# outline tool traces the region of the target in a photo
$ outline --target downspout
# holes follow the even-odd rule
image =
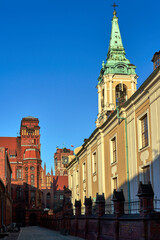
[[[116,107],[117,113],[117,118],[120,119],[125,120],[125,134],[126,148],[126,155],[127,169],[127,181],[128,195],[129,209],[129,213],[131,212],[131,208],[130,203],[131,199],[130,198],[130,187],[129,174],[129,170],[128,155],[128,145],[127,130],[127,118],[121,117],[120,118],[119,112],[119,108],[118,106]]]

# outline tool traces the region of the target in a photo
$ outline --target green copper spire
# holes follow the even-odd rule
[[[114,9],[112,21],[112,25],[111,34],[108,52],[106,60],[106,63],[103,63],[103,66],[101,70],[99,78],[98,77],[99,83],[103,80],[102,79],[103,75],[108,74],[123,74],[127,75],[136,74],[135,72],[135,68],[137,68],[132,64],[130,64],[130,61],[126,58],[125,54],[126,56],[125,50],[123,46],[118,21],[118,16],[117,18],[116,13],[115,9]],[[117,5],[112,5],[115,6]]]
[[[119,27],[118,23],[118,19],[116,15],[116,11],[114,9],[113,15],[114,15],[112,19],[112,27],[110,41],[109,48],[107,56],[107,62],[112,64],[119,61],[124,61],[126,63],[130,63],[129,60],[126,59],[125,54],[125,50],[123,46],[121,36]]]

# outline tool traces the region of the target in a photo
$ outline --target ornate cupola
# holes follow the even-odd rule
[[[106,60],[106,64],[103,60],[101,72],[98,78],[98,83],[97,87],[98,91],[98,116],[96,122],[96,126],[98,127],[103,124],[112,111],[116,109],[116,105],[118,104],[122,105],[136,90],[137,79],[138,77],[135,72],[136,66],[130,63],[126,56],[125,50],[122,43],[122,40],[118,23],[118,18],[114,9],[112,21],[112,25],[110,41],[108,52]],[[113,4],[114,8],[117,5]]]

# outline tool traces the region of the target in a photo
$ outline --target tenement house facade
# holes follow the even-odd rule
[[[110,202],[112,198],[113,189],[123,189],[126,201],[130,201],[135,200],[138,190],[138,185],[141,180],[144,183],[151,182],[156,198],[160,198],[160,190],[157,183],[160,181],[160,93],[160,67],[157,67],[153,72],[140,87],[136,92],[137,76],[135,72],[135,66],[126,58],[115,10],[113,14],[111,35],[106,64],[103,62],[97,86],[98,92],[98,116],[96,122],[96,128],[78,151],[67,167],[69,179],[69,187],[72,191],[72,201],[75,202],[75,199],[81,199],[81,202],[84,203],[84,197],[92,197],[93,201],[96,199],[96,193],[105,194],[106,202]]]

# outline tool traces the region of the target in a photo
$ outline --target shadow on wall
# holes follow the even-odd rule
[[[122,189],[123,191],[126,202],[130,201],[128,200],[130,199],[132,209],[133,208],[135,208],[136,201],[138,201],[138,195],[137,197],[139,182],[146,184],[149,182],[150,182],[153,188],[155,201],[156,199],[157,201],[157,208],[158,206],[158,200],[160,200],[160,188],[158,183],[160,182],[160,156],[157,150],[154,150],[153,149],[152,154],[154,157],[154,161],[150,163],[151,162],[146,162],[145,166],[141,167],[139,167],[139,174],[137,175],[132,179],[131,178],[129,182],[126,182],[120,186],[119,186],[115,189],[120,190]],[[105,199],[107,205],[108,204],[112,202],[112,196],[114,195],[112,195]],[[113,183],[112,181],[113,186],[117,184],[113,182],[118,180],[116,178],[112,178]],[[127,174],[127,169],[126,171],[126,176]],[[132,205],[133,202],[133,207]]]
[[[19,223],[20,224],[24,226],[27,225],[35,225],[39,224],[42,207],[42,194],[41,190],[35,187],[25,183],[23,185],[15,184],[12,183],[11,185],[11,189],[13,202],[13,212],[12,210],[13,216],[13,222]]]
[[[137,240],[141,239],[152,240],[160,240],[160,200],[156,199],[154,202],[154,192],[151,183],[146,184],[146,183],[139,182],[139,185],[137,182],[137,200],[133,202],[125,202],[125,198],[122,190],[115,190],[112,196],[105,200],[104,194],[96,196],[96,202],[94,206],[91,198],[84,198],[84,203],[85,207],[81,209],[81,201],[76,199],[75,203],[75,207],[74,216],[72,213],[72,206],[70,200],[64,201],[63,209],[59,210],[59,212],[53,212],[53,216],[49,216],[46,214],[41,216],[41,226],[53,229],[65,234],[69,234],[80,237],[90,240],[127,240],[132,239]],[[151,169],[155,168],[160,160],[160,156],[157,155],[156,159],[150,166]],[[127,187],[127,182],[120,187],[120,189]],[[112,197],[113,203],[106,204],[106,201],[110,201]],[[132,179],[129,184],[131,184],[136,179]],[[144,177],[146,181],[145,176],[134,177],[136,178]],[[145,170],[144,174],[148,175]]]

